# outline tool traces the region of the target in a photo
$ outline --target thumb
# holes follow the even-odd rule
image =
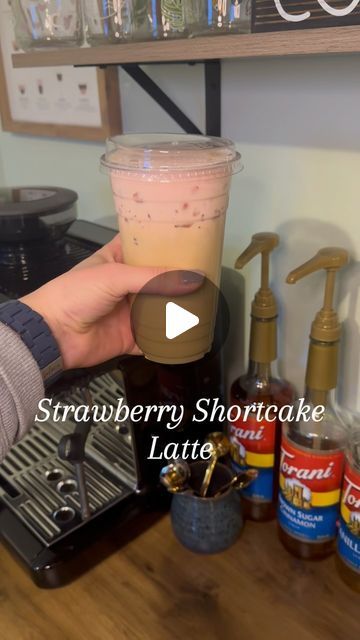
[[[144,267],[134,266],[118,263],[109,263],[94,267],[92,271],[93,278],[96,275],[97,282],[101,282],[102,288],[106,288],[109,294],[119,298],[130,293],[137,293],[141,291],[148,294],[168,295],[181,296],[195,291],[201,287],[205,276],[200,271],[166,269],[161,267]]]

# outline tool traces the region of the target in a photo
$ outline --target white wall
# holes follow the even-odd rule
[[[110,213],[112,209],[111,195],[108,190],[107,180],[98,172],[99,158],[103,149],[103,144],[82,143],[29,136],[17,135],[2,131],[0,139],[0,156],[3,160],[3,182],[8,185],[44,185],[61,186],[71,188],[78,192],[80,197],[79,208],[79,217],[92,219]],[[1,164],[0,166],[0,181],[1,179]]]
[[[359,226],[360,120],[358,114],[360,99],[360,68],[358,56],[331,57],[223,62],[223,105],[222,122],[223,134],[236,140],[243,156],[245,170],[234,179],[226,233],[224,261],[230,267],[249,240],[252,233],[262,230],[274,230],[280,233],[283,243],[274,256],[272,274],[281,305],[280,362],[282,373],[302,388],[308,334],[311,321],[321,303],[324,274],[314,275],[292,287],[284,284],[285,273],[312,255],[319,247],[334,244],[348,247],[353,257],[352,265],[341,275],[339,296],[341,316],[345,319],[340,390],[340,400],[351,408],[360,410],[359,385],[360,308],[357,297],[359,278],[360,239]],[[112,205],[106,177],[98,173],[98,159],[103,145],[46,140],[2,133],[0,146],[4,163],[5,180],[8,184],[45,183],[72,187],[80,193],[80,217],[94,220],[112,214]],[[201,65],[147,66],[148,71],[201,128],[204,123],[203,71]],[[178,130],[177,126],[121,71],[121,83],[125,131]],[[247,281],[247,311],[259,279],[259,260],[255,261],[244,270]]]
[[[354,258],[351,265],[340,277],[341,316],[345,319],[340,386],[340,400],[351,408],[360,410],[359,387],[359,335],[360,307],[357,293],[360,280],[360,217],[360,122],[357,114],[360,97],[360,69],[358,56],[239,62],[224,64],[223,134],[236,139],[243,154],[245,169],[234,181],[229,224],[227,228],[225,257],[230,264],[254,232],[267,229],[277,231],[282,239],[282,246],[274,256],[272,275],[282,305],[280,345],[281,371],[300,386],[305,364],[307,339],[311,321],[321,302],[324,274],[316,274],[294,286],[283,284],[287,272],[315,253],[320,246],[339,245],[348,248]],[[258,265],[252,264],[244,272],[248,280],[248,302],[258,282]]]

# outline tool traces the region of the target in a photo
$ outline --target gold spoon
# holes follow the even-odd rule
[[[186,483],[190,476],[190,468],[188,464],[183,460],[176,460],[171,462],[166,466],[161,469],[160,476],[160,481],[163,486],[171,493],[177,493],[184,491]]]
[[[231,480],[215,493],[214,497],[217,497],[222,494],[230,488],[232,487],[236,490],[244,489],[250,485],[258,476],[258,471],[255,469],[248,469],[248,470],[240,472],[234,476]]]
[[[206,469],[205,475],[201,486],[200,493],[201,498],[206,496],[216,464],[219,458],[224,456],[230,451],[230,443],[226,435],[221,432],[213,432],[206,437],[205,444],[211,443],[211,447],[210,452],[211,456],[210,461]]]

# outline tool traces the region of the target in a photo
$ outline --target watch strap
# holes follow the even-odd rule
[[[12,329],[18,334],[33,356],[39,367],[45,384],[48,385],[56,381],[61,375],[63,368],[61,355],[56,341],[49,327],[41,315],[19,300],[12,300],[4,303],[0,304],[0,322]]]

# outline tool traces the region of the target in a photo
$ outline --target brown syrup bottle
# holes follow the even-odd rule
[[[336,312],[332,309],[336,272],[348,263],[348,252],[341,248],[331,247],[320,250],[313,258],[290,273],[286,282],[293,284],[303,277],[324,268],[327,274],[323,306],[312,323],[306,373],[305,392],[305,404],[312,408],[324,406],[324,412],[319,421],[301,419],[283,425],[279,482],[280,487],[278,517],[280,540],[288,551],[303,559],[322,559],[335,550],[340,493],[344,463],[344,454],[348,433],[339,416],[335,401],[338,367],[338,350],[341,328]]]
[[[275,518],[278,493],[278,473],[280,456],[281,424],[278,419],[270,421],[265,419],[266,408],[272,405],[281,406],[292,403],[294,399],[294,389],[290,383],[279,378],[275,370],[277,355],[277,305],[273,294],[269,286],[269,254],[278,245],[279,239],[275,233],[258,233],[253,236],[250,244],[237,261],[235,267],[240,269],[251,259],[261,253],[261,285],[252,304],[251,321],[251,328],[248,372],[234,381],[231,390],[231,405],[240,407],[244,411],[245,407],[254,405],[254,409],[246,419],[242,417],[233,420],[228,428],[231,445],[231,458],[235,469],[252,467],[258,469],[258,479],[242,492],[244,513],[247,518],[257,521],[265,521]],[[274,411],[270,417],[275,418]]]

